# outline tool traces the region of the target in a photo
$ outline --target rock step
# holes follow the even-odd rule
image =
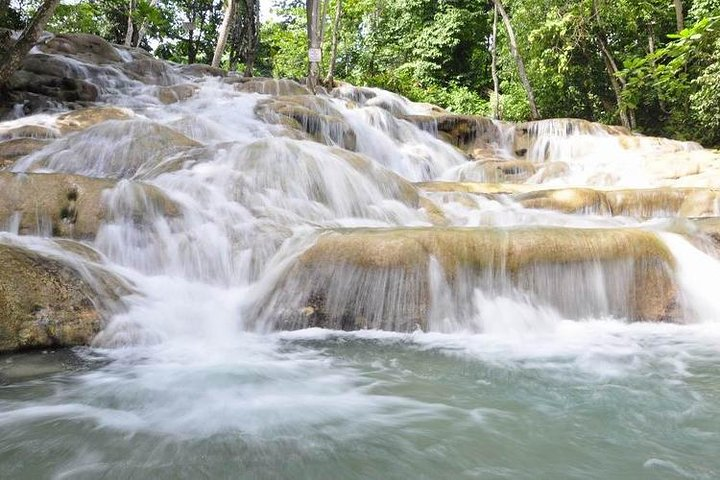
[[[610,316],[642,321],[676,321],[682,318],[677,287],[674,277],[674,258],[654,232],[635,228],[589,229],[565,228],[457,228],[346,229],[324,231],[310,248],[297,258],[279,283],[260,300],[249,316],[262,324],[284,329],[318,327],[345,329],[375,328],[408,332],[416,328],[442,330],[443,322],[470,322],[459,327],[483,331],[479,317],[485,302],[503,298],[535,308],[552,308],[567,319]]]
[[[112,217],[126,212],[113,211],[107,207],[105,192],[118,186],[120,182],[110,179],[102,179],[66,174],[14,173],[0,172],[0,229],[24,235],[37,235],[65,237],[80,239],[91,239],[95,237],[101,224]],[[157,187],[140,182],[122,181],[122,185],[135,201],[129,202],[133,211],[128,213],[138,224],[151,221],[156,215],[175,216],[180,215],[180,208]]]
[[[563,188],[544,188],[533,185],[501,184],[492,184],[465,182],[423,182],[415,185],[423,191],[435,193],[458,193],[482,195],[491,198],[503,195],[527,208],[552,210],[572,214],[586,214],[616,216],[627,216],[644,218],[670,216],[693,217],[714,217],[720,215],[720,188],[676,188],[666,187],[642,189],[601,189],[573,187]],[[437,202],[442,198],[432,197]]]
[[[63,256],[61,245],[48,241],[43,251],[55,249],[60,253],[54,255],[38,251],[10,242],[4,237],[0,237],[0,328],[0,352],[61,346],[88,345],[103,326],[103,315],[119,307],[119,297],[131,293],[131,288],[125,281],[96,265],[89,258],[86,262],[82,257],[92,257],[98,254],[87,246],[66,240],[62,247],[68,252],[80,252]]]

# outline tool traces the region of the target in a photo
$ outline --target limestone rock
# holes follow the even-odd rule
[[[205,64],[190,64],[188,65],[184,65],[180,67],[180,72],[186,75],[197,78],[201,78],[206,76],[221,77],[227,77],[227,71]]]
[[[94,125],[110,120],[125,120],[134,116],[133,112],[127,109],[110,106],[99,106],[76,110],[62,114],[56,119],[56,125],[62,134],[65,134],[86,129]]]
[[[352,229],[331,231],[321,235],[288,272],[283,283],[263,300],[256,318],[263,318],[264,312],[280,313],[276,320],[281,328],[303,328],[309,326],[346,329],[371,328],[406,331],[416,328],[433,328],[437,296],[448,295],[456,300],[442,307],[458,310],[440,312],[447,317],[470,319],[478,305],[474,289],[480,289],[490,298],[509,294],[516,298],[526,296],[531,304],[549,306],[568,318],[610,315],[645,321],[679,320],[678,291],[673,277],[674,259],[663,243],[652,232],[636,229],[492,228],[400,228],[396,229]],[[435,264],[441,273],[433,273]],[[467,325],[477,330],[479,325]]]
[[[62,174],[17,174],[0,172],[0,223],[22,235],[31,234],[86,239],[94,238],[100,226],[110,213],[106,208],[103,192],[116,186],[117,181]],[[151,185],[137,183],[132,185],[140,197],[135,208],[134,216],[139,223],[150,220],[155,211],[171,217],[179,214],[179,208],[163,192]]]
[[[294,81],[287,79],[269,79],[258,78],[248,81],[236,84],[235,88],[239,91],[251,93],[258,93],[278,96],[301,95],[310,95],[311,93],[308,88]]]
[[[0,263],[4,266],[0,270],[0,352],[60,346],[88,345],[103,325],[102,302],[116,301],[118,296],[129,292],[123,281],[105,272],[104,279],[90,281],[75,264],[16,245],[0,242]]]
[[[327,99],[321,97],[308,95],[297,95],[293,96],[278,96],[259,102],[255,110],[256,116],[269,123],[276,123],[300,130],[310,135],[314,140],[327,145],[336,145],[349,150],[356,150],[356,138],[355,133],[349,125]]]
[[[23,137],[25,138],[18,138],[2,141],[0,141],[0,170],[7,169],[11,167],[17,160],[47,145],[50,141],[33,138]]]
[[[170,104],[189,99],[197,92],[198,88],[197,86],[190,84],[178,84],[180,85],[164,86],[158,87],[158,97],[163,104]]]

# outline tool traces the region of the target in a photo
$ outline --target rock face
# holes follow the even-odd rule
[[[23,235],[30,234],[85,239],[94,238],[103,221],[109,216],[103,196],[104,192],[115,187],[118,182],[107,179],[98,179],[74,175],[60,174],[24,174],[0,173],[0,226]],[[149,221],[157,211],[162,215],[175,216],[179,214],[179,208],[157,188],[146,184],[137,183],[131,185],[138,197],[134,216],[138,222]]]
[[[9,169],[19,159],[47,145],[50,141],[33,138],[24,137],[20,138],[16,138],[3,141],[0,141],[0,170]]]
[[[111,178],[129,178],[135,176],[141,176],[143,172],[152,170],[172,156],[200,146],[201,144],[166,126],[143,119],[133,119],[104,121],[74,135],[63,137],[32,157],[32,161],[25,165],[26,169],[49,168],[55,171],[84,174],[89,176]]]
[[[266,312],[281,312],[276,323],[279,328],[301,328],[312,326],[347,329],[377,328],[407,332],[417,327],[437,330],[441,321],[468,322],[463,328],[482,330],[472,319],[477,318],[482,302],[472,291],[476,288],[489,299],[507,296],[526,298],[529,303],[554,309],[567,318],[615,316],[645,321],[671,321],[680,317],[677,289],[673,279],[673,258],[664,245],[652,232],[635,229],[579,229],[545,228],[521,229],[406,228],[402,229],[355,229],[331,231],[321,235],[290,269],[283,284],[266,297],[256,314],[261,319]]]
[[[106,278],[106,282],[93,285],[72,265],[19,246],[0,243],[0,339],[0,353],[15,350],[62,346],[87,345],[102,327],[103,319],[99,306],[100,289],[111,286],[117,294],[122,292],[127,293],[126,286],[118,279]],[[102,296],[108,301],[108,291],[103,291]]]
[[[277,123],[307,133],[312,139],[327,145],[334,145],[349,150],[356,150],[356,138],[355,133],[349,125],[327,99],[310,95],[295,95],[274,97],[260,102],[255,109],[256,115],[268,123]]]

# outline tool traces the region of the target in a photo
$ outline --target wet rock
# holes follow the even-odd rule
[[[139,58],[130,62],[127,62],[121,65],[122,70],[129,78],[146,84],[153,85],[167,86],[177,83],[180,78],[172,69],[168,63],[151,57]]]
[[[189,99],[197,92],[198,88],[197,86],[190,84],[178,84],[180,85],[166,86],[162,86],[158,88],[158,99],[164,104],[170,104]]]
[[[521,228],[507,229],[475,228],[402,228],[398,229],[351,229],[328,232],[320,236],[289,270],[284,281],[266,298],[257,316],[262,319],[265,312],[281,312],[275,324],[281,328],[300,328],[311,326],[346,329],[373,328],[403,331],[438,327],[433,322],[447,317],[468,321],[476,315],[482,299],[472,292],[479,288],[490,299],[503,295],[526,300],[531,304],[555,309],[566,318],[599,317],[609,315],[644,321],[674,321],[679,319],[678,294],[673,275],[674,260],[667,248],[652,232],[628,229]],[[454,300],[439,305],[433,303],[446,296]],[[481,324],[468,324],[466,328],[482,331]]]
[[[584,213],[588,214],[609,215],[612,211],[605,194],[602,192],[587,188],[565,188],[567,189],[543,190],[519,194],[513,196],[513,200],[517,201],[527,208],[556,210],[566,213]]]
[[[33,152],[42,148],[48,144],[50,140],[23,137],[25,138],[18,138],[2,141],[0,141],[0,170],[11,168],[14,163],[19,159]]]
[[[430,181],[432,182],[417,182],[414,185],[422,190],[429,192],[458,192],[487,195],[520,193],[532,191],[538,187],[531,185],[515,184],[468,182]]]
[[[90,176],[116,178],[129,178],[155,168],[159,164],[176,154],[201,146],[201,144],[168,127],[140,118],[132,118],[123,121],[113,120],[105,121],[70,136],[61,138],[32,158],[32,162],[26,165],[27,169],[48,168],[58,172],[79,173]]]
[[[86,129],[97,124],[110,120],[124,120],[134,117],[133,111],[127,109],[110,106],[98,106],[77,110],[62,114],[56,119],[56,125],[62,134],[66,134]]]
[[[117,182],[113,180],[92,178],[65,174],[17,174],[0,172],[0,222],[5,228],[23,235],[39,235],[65,237],[79,239],[94,239],[100,225],[113,213],[107,210],[104,198],[104,192],[115,187]],[[155,212],[168,216],[179,216],[179,208],[162,191],[151,185],[136,183],[131,186],[136,189],[141,201],[136,202],[136,211],[132,214],[139,224],[152,219]]]
[[[205,64],[190,64],[181,66],[179,70],[182,74],[197,78],[200,78],[208,76],[217,77],[226,77],[228,72],[222,69]]]
[[[105,302],[116,301],[119,295],[127,293],[124,282],[105,272],[105,280],[96,281],[82,273],[79,265],[17,245],[0,243],[0,263],[4,266],[0,270],[0,352],[61,346],[88,345],[104,324],[100,306]]]
[[[71,34],[60,34],[56,35],[44,42],[38,43],[38,47],[42,52],[58,54],[75,58],[84,62],[98,65],[110,63],[119,63],[123,60],[118,50],[111,44],[99,36],[89,34],[77,33]]]
[[[28,124],[15,127],[5,128],[0,125],[0,139],[55,139],[58,135],[57,130],[48,126],[40,125]]]
[[[277,96],[308,95],[312,95],[308,88],[292,80],[284,79],[269,79],[257,78],[246,82],[236,84],[235,89],[242,92],[267,94]]]
[[[469,162],[458,170],[457,177],[460,182],[508,183],[523,183],[535,174],[536,170],[535,166],[531,162],[515,160],[503,161],[490,160],[488,161],[481,161]]]
[[[339,112],[325,98],[308,95],[298,95],[296,96],[280,96],[259,102],[255,110],[256,116],[269,123],[276,123],[300,130],[310,135],[314,140],[327,145],[336,145],[349,150],[356,150],[356,137],[355,133]]]

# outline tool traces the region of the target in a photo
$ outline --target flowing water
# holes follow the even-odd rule
[[[412,120],[432,114],[430,108],[379,90],[344,87],[312,101],[322,120],[302,135],[270,115],[256,115],[271,95],[238,91],[230,81],[186,78],[176,71],[168,82],[192,82],[198,90],[190,99],[164,106],[155,90],[108,66],[93,70],[73,60],[100,88],[105,102],[128,109],[133,118],[109,121],[62,137],[16,163],[14,172],[61,172],[121,181],[102,198],[108,214],[89,245],[101,255],[90,263],[124,277],[134,289],[89,348],[0,356],[0,477],[11,479],[126,479],[130,478],[345,479],[465,478],[506,479],[711,479],[720,478],[720,305],[716,292],[720,271],[712,247],[682,233],[693,227],[667,219],[529,209],[507,197],[431,191],[419,193],[439,208],[447,226],[435,227],[412,182],[467,179],[466,155],[442,140],[434,122]],[[643,159],[663,152],[696,150],[699,146],[637,137],[629,148],[614,132],[576,122],[548,121],[534,125],[526,159],[537,164],[552,158],[569,166],[548,185],[608,184],[625,187],[654,187],[654,179],[641,168]],[[447,264],[469,253],[447,253],[454,243],[439,237],[416,265],[401,240],[411,235],[436,235],[437,229],[461,235],[489,232],[505,252],[513,238],[539,238],[533,245],[584,234],[581,250],[598,251],[581,261],[448,269]],[[678,293],[678,323],[634,322],[632,285],[639,273],[657,265],[629,254],[611,257],[600,235],[641,230],[644,241],[668,255]],[[17,219],[7,223],[0,239],[79,264],[88,263],[45,238],[52,230],[38,226],[35,236],[20,235]],[[348,246],[347,264],[307,266],[324,239],[352,239],[357,234],[362,241]],[[490,146],[498,158],[514,160],[513,125],[489,122],[496,136]],[[156,186],[179,208],[179,214],[167,216],[135,186],[138,181]],[[0,123],[2,130],[32,123],[53,125],[55,114]],[[369,329],[343,331],[349,310]],[[328,282],[322,306],[311,303],[321,282]],[[381,237],[382,245],[368,254],[369,234]],[[320,307],[327,309],[327,320],[308,321]],[[566,244],[556,256],[577,255]],[[410,262],[395,269],[397,256]]]

